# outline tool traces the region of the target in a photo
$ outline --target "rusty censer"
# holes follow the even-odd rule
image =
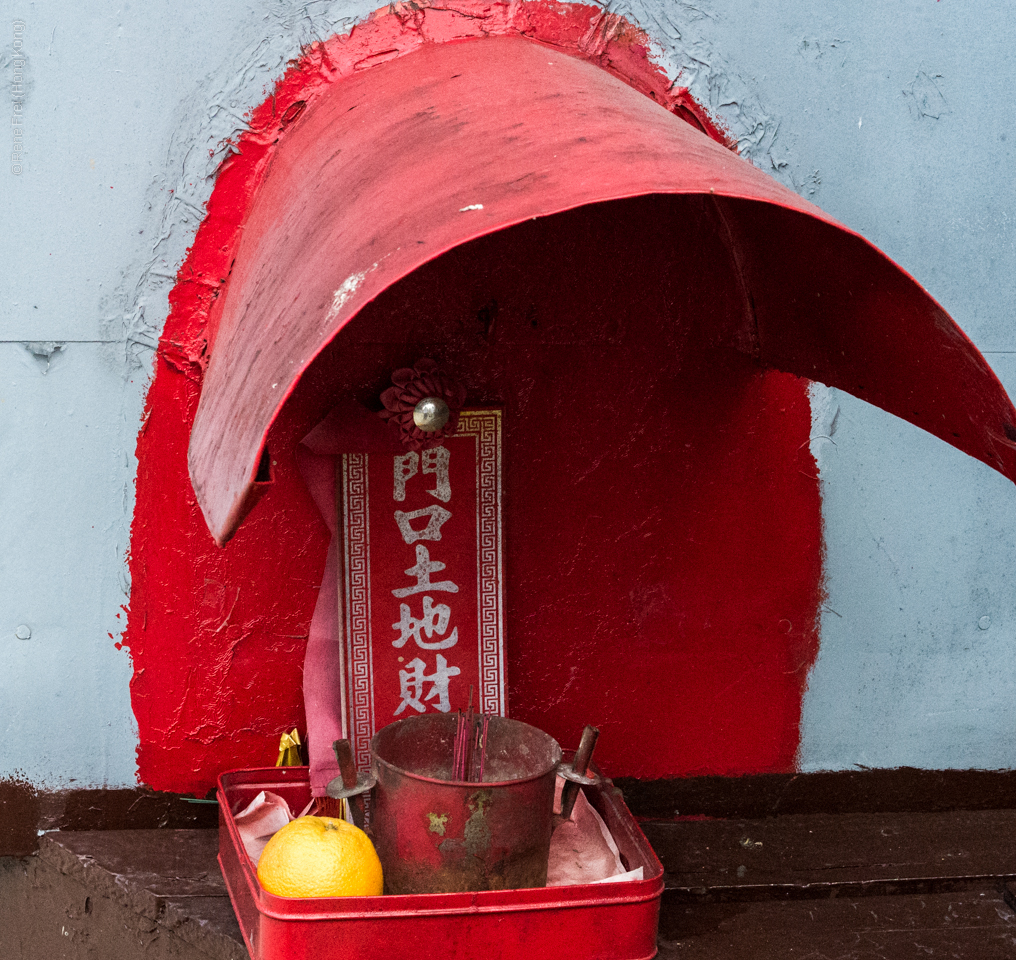
[[[371,824],[374,842],[383,867],[386,893],[398,894],[515,889],[546,885],[556,774],[562,755],[560,745],[547,734],[525,723],[490,715],[482,777],[478,783],[453,777],[453,754],[457,725],[456,715],[434,713],[397,721],[380,730],[370,743],[373,772],[377,779],[373,794]]]

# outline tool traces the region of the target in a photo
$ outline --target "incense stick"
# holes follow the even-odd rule
[[[465,714],[460,710],[456,716],[456,726],[453,743],[452,779],[461,782],[483,782],[488,730],[491,714],[485,713],[473,714],[473,696],[474,688],[470,684],[467,710]]]

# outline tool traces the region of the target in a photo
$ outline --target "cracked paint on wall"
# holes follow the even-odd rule
[[[131,695],[140,730],[139,776],[156,788],[204,791],[221,768],[269,762],[276,731],[302,724],[299,675],[309,619],[324,561],[325,533],[295,472],[291,453],[307,424],[285,416],[271,441],[274,486],[225,550],[216,550],[205,528],[186,477],[185,451],[206,358],[214,346],[214,301],[228,276],[238,225],[270,162],[272,147],[327,85],[380,59],[410,52],[423,44],[512,31],[573,52],[613,72],[723,143],[730,140],[680,84],[653,64],[647,37],[619,16],[597,8],[514,4],[483,7],[480,16],[410,5],[369,19],[346,35],[309,48],[249,119],[250,126],[221,163],[205,218],[174,286],[138,445],[137,496],[130,561],[133,589],[125,640],[136,666]],[[788,537],[803,536],[800,594],[792,602],[792,616],[761,629],[767,638],[738,676],[725,675],[726,656],[706,671],[698,653],[692,658],[705,677],[688,688],[696,691],[669,712],[691,724],[697,703],[709,703],[693,749],[666,740],[651,752],[631,750],[630,711],[620,691],[617,735],[604,752],[613,772],[655,776],[692,772],[740,772],[790,768],[797,745],[797,718],[804,679],[817,645],[815,618],[819,579],[817,486],[812,473],[794,469],[791,483],[778,499],[795,514],[782,513]],[[579,680],[568,670],[557,681],[559,652],[530,650],[509,673],[517,715],[538,721],[544,704],[552,705],[549,723],[562,738],[585,722],[592,688],[609,689],[613,672],[589,653]],[[794,378],[771,375],[754,387],[763,412],[751,413],[752,432],[771,437],[774,458],[800,450],[809,425],[805,385]],[[772,695],[757,699],[763,713],[736,707],[748,676]],[[631,600],[655,624],[660,604],[648,594]],[[737,636],[739,617],[752,616],[746,609],[735,615],[729,630]],[[652,672],[665,686],[666,669],[661,662]],[[753,627],[735,645],[763,636]],[[643,655],[655,663],[662,651],[647,648]],[[752,551],[719,551],[732,558],[752,555]],[[594,642],[611,643],[606,631]]]

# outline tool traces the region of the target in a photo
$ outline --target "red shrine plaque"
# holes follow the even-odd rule
[[[447,712],[466,708],[470,684],[475,688],[475,709],[501,715],[505,713],[502,574],[503,552],[501,512],[501,411],[497,409],[462,410],[456,434],[431,449],[393,453],[354,453],[342,455],[339,483],[343,508],[343,582],[340,601],[344,640],[343,682],[349,735],[357,763],[363,769],[369,764],[369,741],[376,731],[391,722],[426,712]]]

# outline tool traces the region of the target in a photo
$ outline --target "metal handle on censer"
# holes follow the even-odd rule
[[[584,729],[578,749],[575,754],[572,763],[561,762],[556,773],[567,781],[563,788],[561,798],[561,819],[566,820],[570,819],[581,786],[594,786],[602,780],[597,774],[588,775],[588,768],[599,733],[598,728],[588,724]]]
[[[333,746],[341,772],[339,776],[330,781],[326,789],[326,795],[333,799],[346,799],[352,813],[354,824],[362,830],[365,825],[363,794],[368,792],[375,786],[377,779],[369,769],[357,772],[349,739],[335,740]]]

